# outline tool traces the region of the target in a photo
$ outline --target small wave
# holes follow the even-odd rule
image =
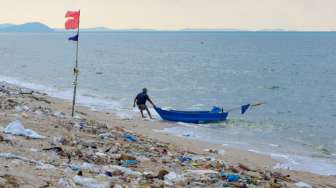
[[[71,101],[73,97],[73,91],[72,89],[64,90],[60,90],[53,87],[46,86],[44,85],[26,82],[24,82],[15,78],[8,77],[4,76],[0,76],[0,80],[1,80],[10,84],[16,85],[20,87],[27,88],[41,92],[46,93],[50,96],[53,97],[66,100]],[[121,106],[120,102],[111,100],[105,100],[96,95],[90,94],[88,93],[93,93],[82,88],[82,90],[78,92],[77,101],[78,104],[89,107],[93,110],[120,110]]]
[[[335,160],[331,159],[327,159],[308,157],[304,156],[292,155],[288,155],[275,153],[271,153],[271,157],[276,160],[280,162],[273,167],[276,169],[283,169],[292,170],[303,171],[320,174],[321,175],[336,175],[336,164]]]

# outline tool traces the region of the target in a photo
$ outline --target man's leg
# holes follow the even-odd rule
[[[147,106],[145,107],[147,108],[145,108],[151,120],[152,119],[153,119],[149,110]]]
[[[143,109],[140,109],[140,111],[142,118],[146,118],[145,117],[143,113]]]

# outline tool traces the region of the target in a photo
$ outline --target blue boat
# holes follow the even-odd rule
[[[163,120],[178,122],[193,123],[198,123],[196,124],[203,123],[207,123],[224,121],[227,119],[228,113],[229,112],[223,112],[221,108],[215,107],[210,111],[184,111],[168,110],[164,110],[158,107],[155,107],[156,112],[158,113]]]

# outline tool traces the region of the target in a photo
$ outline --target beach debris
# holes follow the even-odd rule
[[[159,179],[164,180],[164,178],[168,173],[169,175],[169,171],[165,170],[166,169],[161,169],[156,177]]]
[[[106,174],[104,175],[111,177],[113,176],[113,173],[109,171],[107,171],[103,173]]]
[[[22,124],[20,120],[16,120],[12,122],[5,128],[4,132],[8,134],[11,134],[19,136],[24,136],[29,138],[38,139],[42,139],[46,137],[40,135],[34,131],[30,129],[25,129]]]
[[[0,177],[1,178],[0,180],[0,184],[2,187],[1,183],[3,182],[4,183],[4,187],[8,187],[19,188],[20,186],[18,179],[14,176],[12,175],[6,174]]]
[[[58,184],[58,188],[76,188],[76,186],[75,182],[71,179],[67,177],[62,177],[61,179],[60,177]]]
[[[174,172],[169,172],[168,174],[164,176],[164,182],[166,185],[173,186],[178,183],[180,184],[184,182],[186,180],[184,176],[183,175],[179,175]]]
[[[32,98],[38,101],[41,101],[48,104],[50,104],[52,103],[48,100],[42,97],[40,97],[33,94],[35,93],[33,93],[29,96]]]
[[[220,176],[226,178],[228,182],[236,182],[241,178],[239,174],[227,173],[226,174],[223,170],[220,172]]]
[[[55,166],[54,165],[41,163],[41,165],[39,165],[35,168],[41,170],[46,170],[55,169]]]
[[[40,161],[33,160],[27,159],[29,158],[24,157],[11,153],[0,153],[0,158],[3,158],[8,160],[9,159],[14,159],[19,160],[33,164],[42,166],[44,163]]]
[[[312,188],[312,186],[306,183],[302,182],[298,182],[294,184],[296,185],[295,186],[299,187],[300,188]]]
[[[60,118],[65,118],[66,116],[67,115],[63,112],[55,112],[53,115]]]
[[[104,133],[97,135],[102,139],[114,138],[114,135],[111,133]]]
[[[20,106],[15,106],[15,111],[18,112],[26,112],[30,111],[30,108],[28,106],[24,105]]]
[[[15,106],[19,105],[17,104],[19,103],[14,100],[10,98],[6,98],[0,97],[0,109],[5,110],[11,110],[15,108]]]
[[[111,186],[109,182],[99,182],[95,179],[93,178],[80,176],[76,175],[77,176],[73,177],[74,182],[78,185],[81,186],[88,188],[107,188]]]
[[[129,167],[130,166],[135,167],[138,163],[138,161],[136,160],[124,160],[126,161],[122,161],[122,166],[125,167]]]
[[[182,156],[179,158],[180,162],[184,163],[185,162],[191,162],[192,160],[192,158],[188,156]]]
[[[300,182],[293,181],[289,175],[279,173],[272,170],[259,170],[241,163],[229,163],[221,159],[224,150],[214,148],[205,150],[206,152],[196,153],[177,146],[140,135],[116,124],[112,125],[104,120],[97,120],[88,113],[76,112],[81,115],[82,119],[74,119],[65,115],[63,107],[59,108],[55,105],[38,100],[32,99],[31,95],[48,100],[47,96],[34,92],[20,93],[16,88],[5,87],[6,91],[2,92],[0,85],[0,103],[6,104],[2,107],[12,110],[3,110],[4,122],[10,121],[12,117],[26,117],[25,121],[36,122],[31,126],[40,126],[46,122],[51,125],[43,128],[48,137],[44,139],[35,140],[16,138],[13,133],[1,134],[5,129],[0,125],[0,143],[5,147],[4,151],[11,150],[6,153],[0,153],[0,160],[4,170],[0,170],[1,173],[11,170],[32,169],[30,177],[23,177],[25,172],[20,172],[20,176],[13,176],[17,185],[21,187],[26,181],[33,177],[38,177],[36,182],[42,187],[53,186],[68,188],[81,187],[113,187],[117,188],[128,187],[139,187],[143,188],[158,187],[238,187],[242,188],[251,187],[268,187],[275,188],[288,186],[293,187],[300,187]],[[0,188],[3,184],[8,185],[7,179],[0,175]],[[9,139],[13,148],[4,143]],[[14,124],[21,124],[21,129],[26,130],[20,121]],[[55,179],[46,179],[46,175]],[[30,142],[28,148],[26,142]],[[190,134],[185,137],[193,136]],[[9,93],[7,97],[6,90]]]
[[[131,142],[136,142],[138,140],[136,136],[125,133],[123,137],[128,141]]]
[[[241,163],[239,163],[238,167],[243,170],[246,171],[251,171],[251,169],[245,165]]]
[[[108,171],[113,173],[111,174],[124,174],[126,175],[138,177],[142,175],[142,173],[135,171],[129,168],[115,165],[110,165],[108,166],[104,166],[103,169],[104,171]]]

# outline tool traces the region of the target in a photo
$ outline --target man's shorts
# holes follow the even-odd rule
[[[147,108],[146,104],[137,104],[137,105],[140,111],[141,110],[145,110]]]

